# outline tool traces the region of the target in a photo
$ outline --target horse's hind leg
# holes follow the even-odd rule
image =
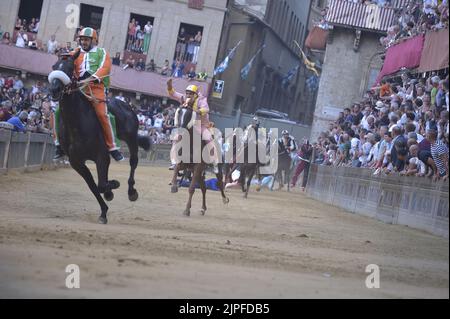
[[[173,172],[173,176],[171,184],[171,193],[177,193],[178,191],[177,179],[179,171],[180,171],[180,167],[181,163],[177,164],[176,165]]]
[[[247,198],[248,197],[248,193],[250,188],[251,182],[255,173],[255,169],[251,169],[250,173],[249,174],[247,182],[247,186],[246,191],[244,195],[244,198]]]
[[[132,142],[128,143],[128,145],[130,153],[130,173],[128,181],[128,197],[130,201],[136,201],[138,198],[138,193],[134,187],[135,183],[134,175],[138,164],[138,147],[136,142]]]
[[[196,166],[195,164],[192,180],[189,189],[189,198],[184,212],[183,215],[188,216],[190,216],[190,210],[192,203],[192,198],[195,192],[195,188],[198,181],[199,182],[202,177],[201,175],[202,175],[204,169],[202,164],[197,164]]]
[[[202,204],[201,215],[205,215],[207,209],[206,204],[206,190],[207,192],[205,181],[205,177],[203,174],[200,178],[199,183],[202,193]]]
[[[221,174],[219,169],[219,174],[216,174],[217,182],[218,180],[217,184],[221,192],[222,199],[224,204],[228,204],[229,203],[229,199],[225,194],[224,190],[224,186],[223,177],[224,179],[222,172]]]
[[[107,216],[108,207],[103,199],[95,182],[91,173],[85,164],[81,163],[78,163],[70,162],[72,168],[76,171],[81,175],[96,198],[100,206],[101,210],[101,215],[99,218],[99,223],[103,224],[107,224],[107,219],[106,214]]]

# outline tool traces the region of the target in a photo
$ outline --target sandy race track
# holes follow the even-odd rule
[[[372,219],[351,214],[308,198],[299,192],[251,192],[249,199],[244,200],[239,190],[229,191],[230,203],[224,207],[218,193],[209,191],[207,198],[208,210],[205,216],[200,216],[201,191],[195,193],[191,218],[181,216],[187,197],[187,190],[183,188],[178,194],[171,194],[168,184],[171,174],[166,167],[140,166],[137,171],[137,188],[141,195],[136,203],[129,202],[126,195],[128,167],[126,163],[112,164],[110,177],[118,179],[123,185],[115,193],[115,200],[109,204],[108,225],[96,224],[100,207],[82,179],[71,169],[22,174],[14,173],[0,177],[0,298],[58,297],[69,298],[329,298],[449,298],[449,240],[407,227],[385,224]],[[67,274],[64,270],[68,264],[77,264],[80,268],[80,289],[68,289],[65,284]],[[380,269],[380,289],[367,289],[365,283],[368,274],[365,270],[368,264],[377,264]]]

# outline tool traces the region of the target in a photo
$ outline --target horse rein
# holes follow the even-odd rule
[[[89,84],[93,82],[101,79],[110,75],[106,75],[98,78],[87,79],[79,81],[78,82],[74,76],[72,76],[71,81],[71,83],[65,86],[63,90],[63,94],[67,94],[69,95],[75,92],[76,91],[78,91],[83,95],[90,101],[92,101],[97,104],[97,103],[102,102],[106,102],[106,100],[101,100],[96,98],[93,93],[92,90],[91,86]],[[90,92],[86,94],[85,90],[86,86],[88,88]]]

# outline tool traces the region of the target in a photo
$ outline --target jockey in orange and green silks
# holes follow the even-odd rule
[[[118,161],[123,160],[123,155],[120,153],[115,132],[115,121],[112,115],[108,115],[105,90],[109,87],[110,80],[109,76],[111,69],[111,61],[110,56],[104,48],[97,47],[97,32],[91,28],[84,28],[79,32],[80,42],[80,47],[70,53],[72,55],[80,53],[74,63],[75,67],[74,71],[74,75],[77,80],[91,80],[83,92],[93,98],[92,104],[99,120],[108,150],[114,159]],[[59,129],[59,110],[55,112],[55,129]]]

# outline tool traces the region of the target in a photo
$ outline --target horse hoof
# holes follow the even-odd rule
[[[183,216],[189,217],[190,215],[190,210],[186,210],[183,212]]]
[[[120,182],[116,180],[112,180],[108,182],[108,184],[111,190],[112,189],[118,189],[120,186]]]
[[[245,193],[243,197],[245,198],[243,199],[247,199],[248,198],[248,194]]]
[[[101,224],[107,224],[107,218],[105,217],[99,217],[98,221],[100,225]]]
[[[137,200],[139,196],[137,191],[134,192],[134,193],[128,196],[129,200],[129,201],[133,202]]]
[[[201,209],[201,215],[204,216],[206,212],[206,209]]]
[[[225,205],[229,203],[229,199],[230,198],[227,197],[223,198],[223,204],[225,204]]]
[[[178,186],[174,185],[171,187],[171,193],[177,193],[178,191]]]
[[[106,201],[112,201],[114,199],[114,195],[113,192],[109,191],[104,193],[104,197]]]

